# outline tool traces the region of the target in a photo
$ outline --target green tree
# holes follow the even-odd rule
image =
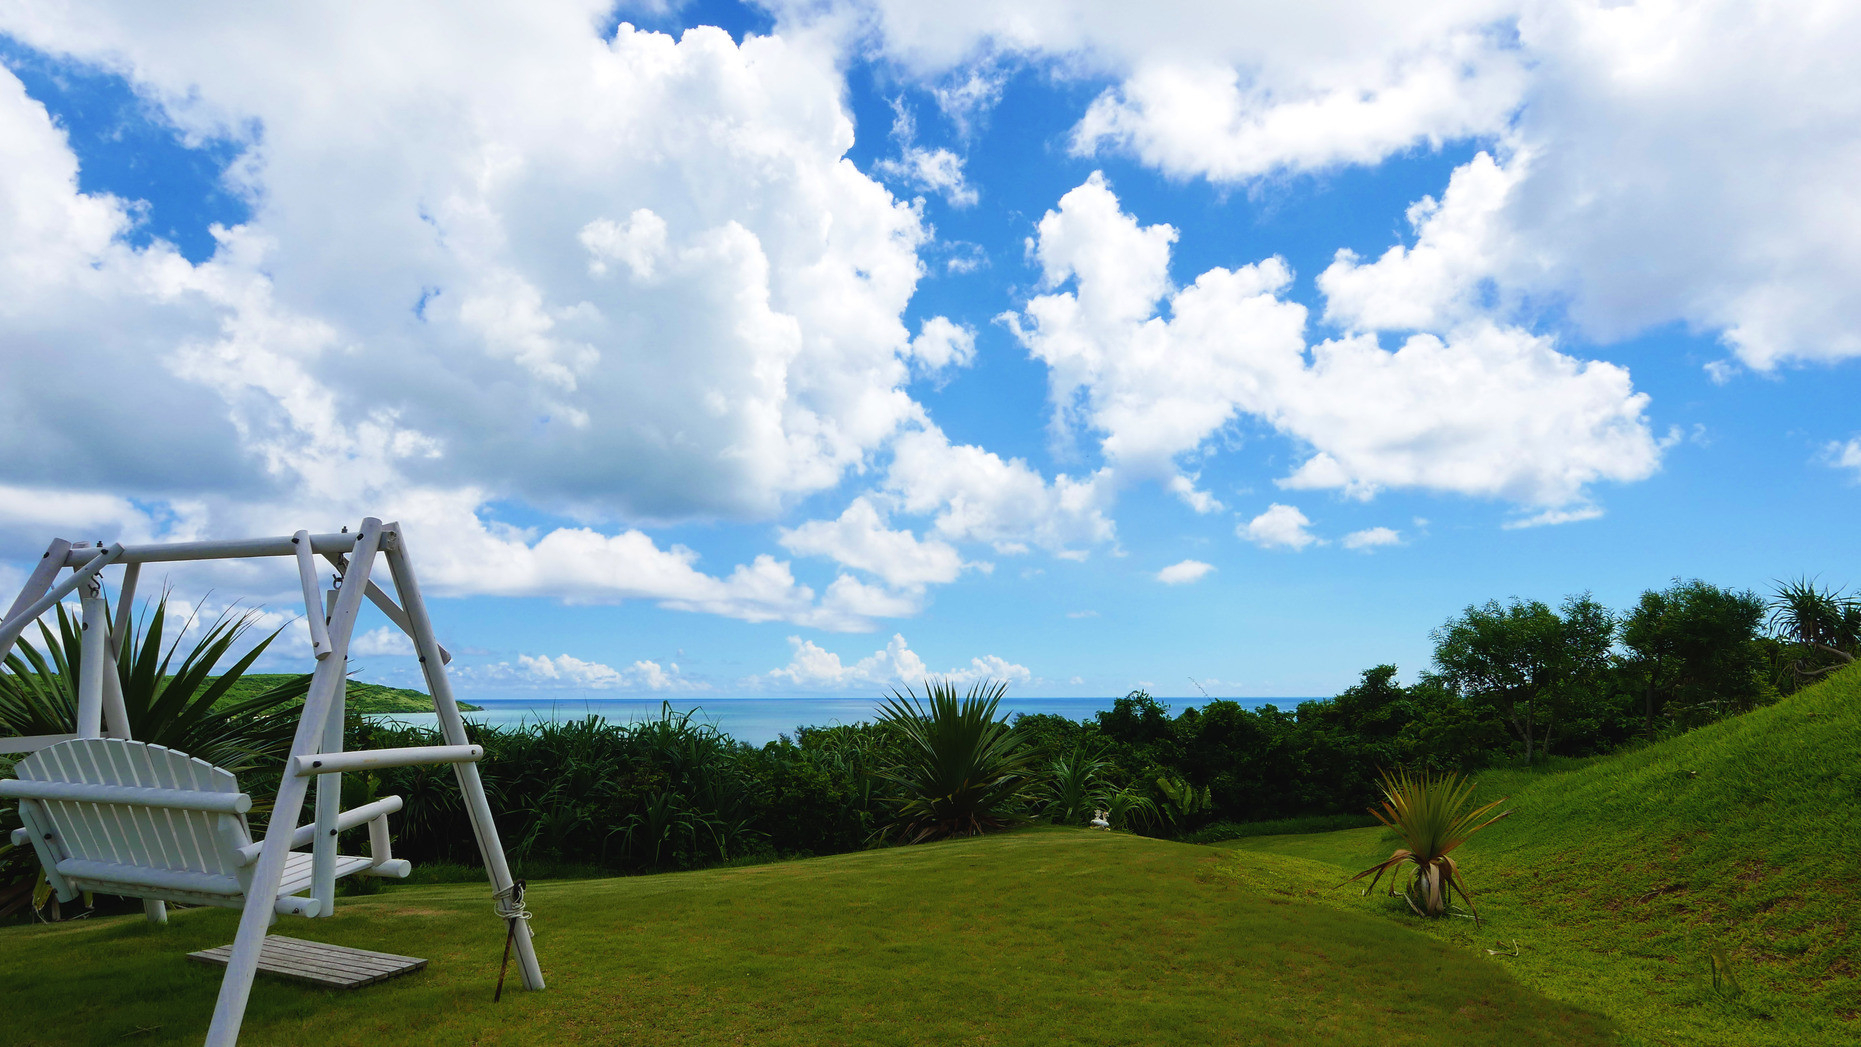
[[[1420,770],[1458,770],[1464,773],[1489,765],[1495,753],[1505,750],[1509,730],[1489,703],[1468,701],[1454,684],[1434,672],[1423,672],[1417,682],[1405,690],[1416,717],[1404,725],[1398,741],[1402,764],[1411,764]],[[1375,790],[1374,775],[1365,775],[1357,785],[1360,790]]]
[[[1610,613],[1585,594],[1566,599],[1561,615],[1542,602],[1514,599],[1504,606],[1497,601],[1470,607],[1433,632],[1437,674],[1466,696],[1489,704],[1524,746],[1527,763],[1533,762],[1540,748],[1548,750],[1561,716],[1591,702],[1607,668],[1616,624]]]
[[[1688,723],[1703,722],[1734,711],[1745,711],[1759,702],[1766,688],[1762,676],[1765,654],[1759,638],[1768,607],[1755,593],[1721,588],[1699,580],[1675,580],[1665,591],[1645,590],[1636,605],[1623,619],[1621,640],[1628,653],[1623,664],[1639,687],[1645,728],[1652,733],[1663,715]]]

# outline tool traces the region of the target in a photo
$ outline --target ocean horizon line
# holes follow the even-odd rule
[[[500,727],[563,721],[594,714],[622,724],[654,719],[667,704],[675,714],[689,714],[738,740],[760,745],[803,728],[845,725],[874,720],[883,696],[663,696],[533,696],[496,698],[463,693],[458,698],[479,708],[464,714],[468,720]],[[1121,696],[1005,698],[999,713],[1011,718],[1019,714],[1048,714],[1081,721],[1110,708]],[[1254,710],[1270,705],[1291,709],[1309,697],[1198,698],[1156,698],[1173,712],[1217,701],[1232,701]],[[402,713],[385,716],[390,720],[411,725],[431,725],[435,713]]]
[[[488,697],[457,690],[459,699],[473,703],[492,702],[536,704],[555,701],[593,702],[674,701],[819,701],[823,700],[846,701],[865,700],[859,697],[841,694],[755,695],[731,695],[681,696],[650,694],[637,694],[606,696],[579,695],[572,697]],[[1152,695],[1154,700],[1165,703],[1178,701],[1191,702],[1224,701],[1248,702],[1291,701],[1326,701],[1335,696],[1173,696]],[[1016,698],[1011,701],[1049,701],[1056,702],[1101,701],[1113,702],[1126,695],[1104,696],[1087,695],[1083,696],[1031,696]],[[889,696],[882,695],[872,700],[881,700]]]

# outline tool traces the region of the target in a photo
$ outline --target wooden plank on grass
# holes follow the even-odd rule
[[[425,959],[351,948],[279,936],[266,936],[258,964],[259,972],[323,987],[351,989],[369,985],[424,968],[429,962]],[[233,947],[229,945],[188,954],[188,959],[201,963],[226,966]]]

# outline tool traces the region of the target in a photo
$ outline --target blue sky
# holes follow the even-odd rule
[[[1005,678],[1026,695],[1193,694],[1276,696],[1332,694],[1374,663],[1426,668],[1429,630],[1472,601],[1589,593],[1617,608],[1678,576],[1759,590],[1802,573],[1847,585],[1861,451],[1852,409],[1861,337],[1857,116],[1841,12],[1753,19],[1741,6],[1474,1],[1445,4],[1192,5],[1152,18],[1112,5],[950,3],[932,22],[907,3],[409,6],[335,22],[311,9],[155,14],[131,5],[77,4],[61,15],[0,14],[0,370],[0,582],[15,584],[51,536],[141,541],[321,529],[374,514],[406,523],[468,691],[673,696],[882,692],[932,673]],[[297,645],[289,576],[267,566],[175,573],[177,597],[260,604]],[[374,680],[409,679],[411,662],[376,620],[355,659]]]

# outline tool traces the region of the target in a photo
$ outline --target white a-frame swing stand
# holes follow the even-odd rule
[[[0,662],[30,624],[81,586],[83,643],[75,734],[0,739],[0,752],[30,753],[16,765],[17,780],[0,780],[0,796],[17,800],[23,826],[13,840],[33,846],[55,891],[66,902],[85,890],[142,898],[150,921],[163,922],[166,901],[240,908],[242,914],[206,1042],[209,1047],[235,1045],[268,928],[277,915],[330,916],[336,879],[351,874],[406,876],[409,864],[392,858],[386,818],[402,804],[391,796],[349,812],[339,811],[342,771],[452,763],[492,886],[498,917],[507,924],[526,988],[544,988],[521,895],[508,867],[476,764],[483,749],[469,743],[444,667],[450,657],[437,642],[398,525],[368,518],[357,532],[109,548],[54,541],[0,626]],[[317,662],[265,837],[252,841],[244,817],[251,804],[230,773],[175,751],[132,740],[116,665],[141,563],[266,556],[296,558]],[[444,745],[342,752],[346,653],[365,597],[411,637],[436,707]],[[338,833],[367,824],[371,856],[338,855]],[[124,565],[115,621],[110,621],[102,591],[103,568]],[[317,555],[339,570],[337,588],[324,594],[316,577]],[[399,604],[370,577],[378,555],[384,556]],[[297,823],[312,779],[317,783],[314,819],[302,827]]]

